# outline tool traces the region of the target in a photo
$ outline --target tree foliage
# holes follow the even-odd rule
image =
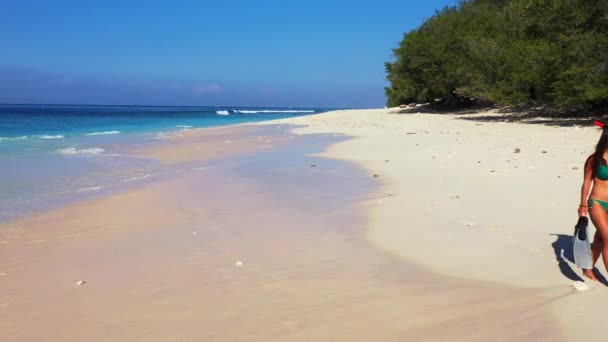
[[[453,92],[473,97],[479,97],[501,104],[518,104],[530,102],[542,102],[564,108],[605,103],[608,99],[608,0],[462,0],[459,5],[442,9],[417,28],[404,34],[403,39],[393,51],[393,59],[385,65],[390,86],[385,89],[389,107],[410,101],[427,102]]]

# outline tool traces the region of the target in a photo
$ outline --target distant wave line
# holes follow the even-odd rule
[[[312,110],[235,110],[236,113],[245,114],[270,113],[313,113],[316,111]]]
[[[96,132],[88,133],[85,135],[89,136],[104,135],[109,135],[118,134],[122,132],[115,130],[113,131],[108,131]]]
[[[75,147],[68,147],[70,148],[58,149],[56,151],[57,153],[63,155],[79,155],[77,154],[93,155],[100,154],[104,152],[104,149],[100,148],[77,149]]]
[[[60,139],[64,138],[64,135],[41,135],[36,137],[43,139]]]
[[[21,136],[17,137],[0,137],[0,141],[6,141],[23,140],[28,139],[28,137],[26,136]]]

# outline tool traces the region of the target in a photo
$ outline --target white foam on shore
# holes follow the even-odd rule
[[[77,189],[76,191],[79,192],[91,191],[95,191],[99,190],[103,188],[103,186],[96,186],[98,187],[93,187]]]
[[[151,176],[151,174],[145,174],[147,175],[138,176],[122,180],[120,181],[123,182],[128,182],[143,179],[147,178]]]
[[[217,116],[218,115],[222,115],[225,116],[229,115],[229,111],[227,110],[220,110],[216,111]]]
[[[105,149],[99,148],[77,149],[73,147],[68,147],[70,148],[58,149],[55,152],[61,155],[96,155],[100,154],[104,152],[104,150]]]
[[[109,135],[118,134],[122,132],[115,130],[114,131],[110,131],[94,132],[86,134],[88,136],[105,135]]]
[[[236,113],[247,114],[268,113],[313,113],[316,111],[312,110],[235,110]]]
[[[170,138],[170,135],[164,132],[159,132],[161,133],[157,133],[154,137],[154,139],[166,139]]]
[[[186,125],[176,125],[177,128],[191,128],[194,126]]]

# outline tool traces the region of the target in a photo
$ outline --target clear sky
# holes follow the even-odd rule
[[[404,32],[416,27],[444,6],[456,4],[456,0],[350,0],[279,0],[119,1],[66,0],[48,1],[0,1],[0,103],[39,103],[268,106],[335,107],[383,107],[385,102],[383,89],[386,84],[384,66]]]

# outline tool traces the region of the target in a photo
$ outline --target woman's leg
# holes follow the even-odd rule
[[[593,265],[595,266],[595,265],[601,254],[604,247],[604,241],[601,234],[599,230],[596,230],[594,237],[594,240],[591,246],[592,254]]]
[[[593,266],[594,266],[602,253],[604,246],[604,241],[600,232],[597,228],[594,236],[594,240],[591,246]],[[587,277],[593,280],[598,280],[593,272],[593,269],[584,269],[583,274]]]
[[[597,230],[596,236],[598,232],[602,242],[596,244],[597,238],[595,239],[594,244],[592,248],[593,257],[599,258],[599,254],[601,253],[605,267],[606,267],[608,271],[608,244],[603,243],[608,239],[608,214],[604,208],[600,205],[595,204],[589,209],[590,213],[591,219],[593,223]]]

